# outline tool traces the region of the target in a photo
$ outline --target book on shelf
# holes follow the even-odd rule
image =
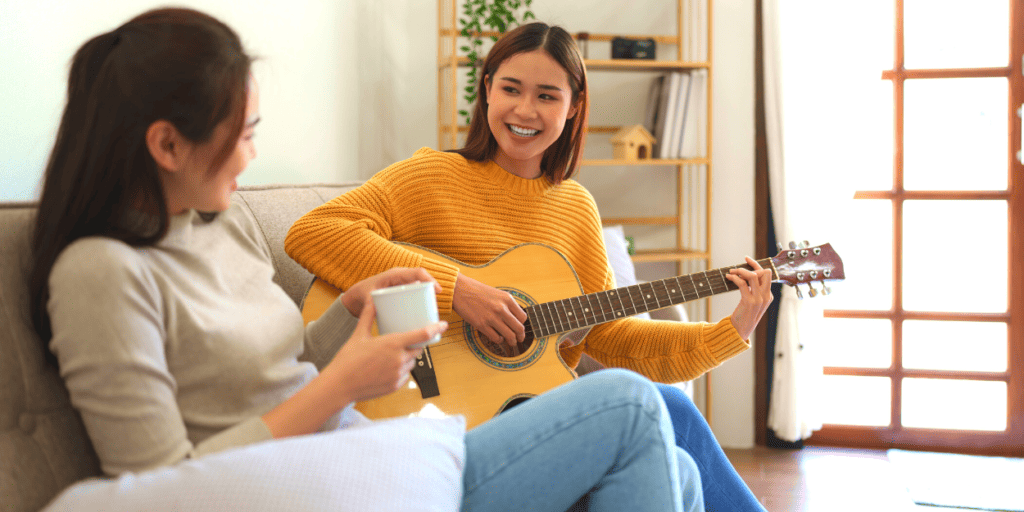
[[[677,101],[675,111],[673,115],[673,123],[675,127],[674,135],[670,142],[671,144],[670,152],[671,158],[680,158],[682,155],[681,151],[686,125],[687,114],[690,96],[690,92],[691,76],[689,72],[677,72],[679,75],[679,81],[677,85]]]
[[[671,72],[665,76],[661,91],[658,112],[659,120],[656,129],[658,134],[653,134],[656,139],[656,150],[652,151],[660,159],[672,159],[671,152],[672,141],[676,135],[675,115],[676,105],[678,101],[678,95],[679,73]]]
[[[677,71],[660,75],[653,80],[648,92],[647,109],[645,113],[645,125],[656,140],[653,155],[660,159],[675,159],[684,156],[687,132],[693,133],[694,116],[688,112],[693,109],[694,100],[693,81],[690,71]]]
[[[665,75],[657,75],[651,82],[648,92],[647,102],[643,127],[657,139],[658,135],[657,131],[657,127],[659,119],[659,106],[661,94],[661,90],[665,79]]]
[[[689,88],[686,103],[686,112],[681,135],[679,153],[679,158],[693,158],[705,156],[704,153],[706,137],[704,120],[707,120],[706,81],[707,74],[705,70],[695,70],[690,73]]]

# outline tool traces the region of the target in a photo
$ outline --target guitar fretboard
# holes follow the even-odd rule
[[[739,288],[725,277],[732,268],[752,268],[747,264],[726,267],[680,276],[539,304],[526,308],[534,337],[545,337],[588,327],[615,320],[738,289]],[[762,267],[773,269],[773,281],[777,278],[770,259],[757,261]]]

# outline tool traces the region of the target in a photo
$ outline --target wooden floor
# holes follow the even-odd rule
[[[798,450],[784,450],[757,446],[751,449],[726,449],[725,451],[740,475],[769,512],[905,511],[910,512],[945,512],[962,509],[915,505],[890,467],[884,450],[837,449],[811,446]]]

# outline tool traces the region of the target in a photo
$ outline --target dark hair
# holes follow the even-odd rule
[[[231,28],[209,15],[190,9],[171,8],[147,11],[114,30],[90,39],[75,53],[70,66],[66,104],[45,172],[33,237],[34,265],[29,278],[30,296],[33,324],[44,341],[52,337],[47,310],[49,274],[60,253],[75,240],[90,236],[107,236],[135,246],[152,245],[166,234],[169,216],[157,166],[145,142],[149,125],[161,119],[170,122],[183,137],[198,144],[210,141],[216,126],[227,120],[231,135],[214,160],[210,170],[218,169],[228,156],[243,128],[251,58],[244,52],[239,37]],[[142,226],[132,220],[131,210],[142,209],[157,214],[156,225]]]
[[[566,70],[572,94],[571,103],[578,107],[576,115],[567,121],[560,137],[546,150],[541,164],[542,174],[556,184],[573,176],[578,169],[582,158],[589,111],[589,99],[586,72],[581,55],[570,34],[559,26],[549,26],[541,21],[522,25],[506,33],[494,45],[483,62],[482,77],[493,76],[502,63],[514,55],[541,49],[547,53]],[[471,160],[484,161],[493,159],[497,153],[498,144],[488,125],[487,114],[487,80],[479,80],[477,97],[465,146],[453,151]]]

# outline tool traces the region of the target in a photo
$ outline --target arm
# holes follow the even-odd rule
[[[306,326],[305,337],[305,347],[303,359],[313,362],[321,372],[335,356],[357,329],[357,322],[366,304],[371,303],[370,292],[377,289],[409,283],[431,281],[435,283],[435,291],[440,290],[440,286],[425,269],[395,268],[360,281],[341,294],[319,319],[311,322]]]
[[[459,272],[457,267],[442,260],[424,257],[391,242],[395,211],[391,204],[392,198],[382,178],[375,177],[356,189],[337,197],[304,215],[290,228],[285,241],[285,251],[294,259],[313,274],[340,289],[347,290],[358,281],[396,267],[425,268],[442,287],[437,295],[439,310],[445,312],[452,308],[452,295]]]
[[[190,442],[176,399],[177,381],[168,368],[165,348],[165,312],[156,282],[132,249],[125,245],[107,240],[92,239],[80,241],[66,249],[50,275],[51,298],[48,306],[54,335],[49,346],[57,358],[74,407],[79,411],[105,472],[111,475],[172,464],[181,460],[269,438],[270,434],[258,417],[249,418],[197,444]]]
[[[585,351],[606,365],[631,369],[660,382],[676,382],[696,378],[730,358],[749,348],[749,337],[772,301],[770,271],[761,269],[755,260],[747,258],[747,262],[755,270],[733,269],[727,278],[740,288],[740,301],[733,313],[715,324],[695,323],[663,322],[630,318],[596,326],[587,337]]]
[[[320,374],[293,396],[261,417],[274,438],[307,434],[317,431],[329,418],[352,403],[388,394],[402,387],[409,378],[416,359],[423,349],[412,347],[446,330],[447,324],[443,322],[410,332],[373,337],[370,330],[375,313],[372,302],[367,302],[361,313],[358,324],[352,336]]]

